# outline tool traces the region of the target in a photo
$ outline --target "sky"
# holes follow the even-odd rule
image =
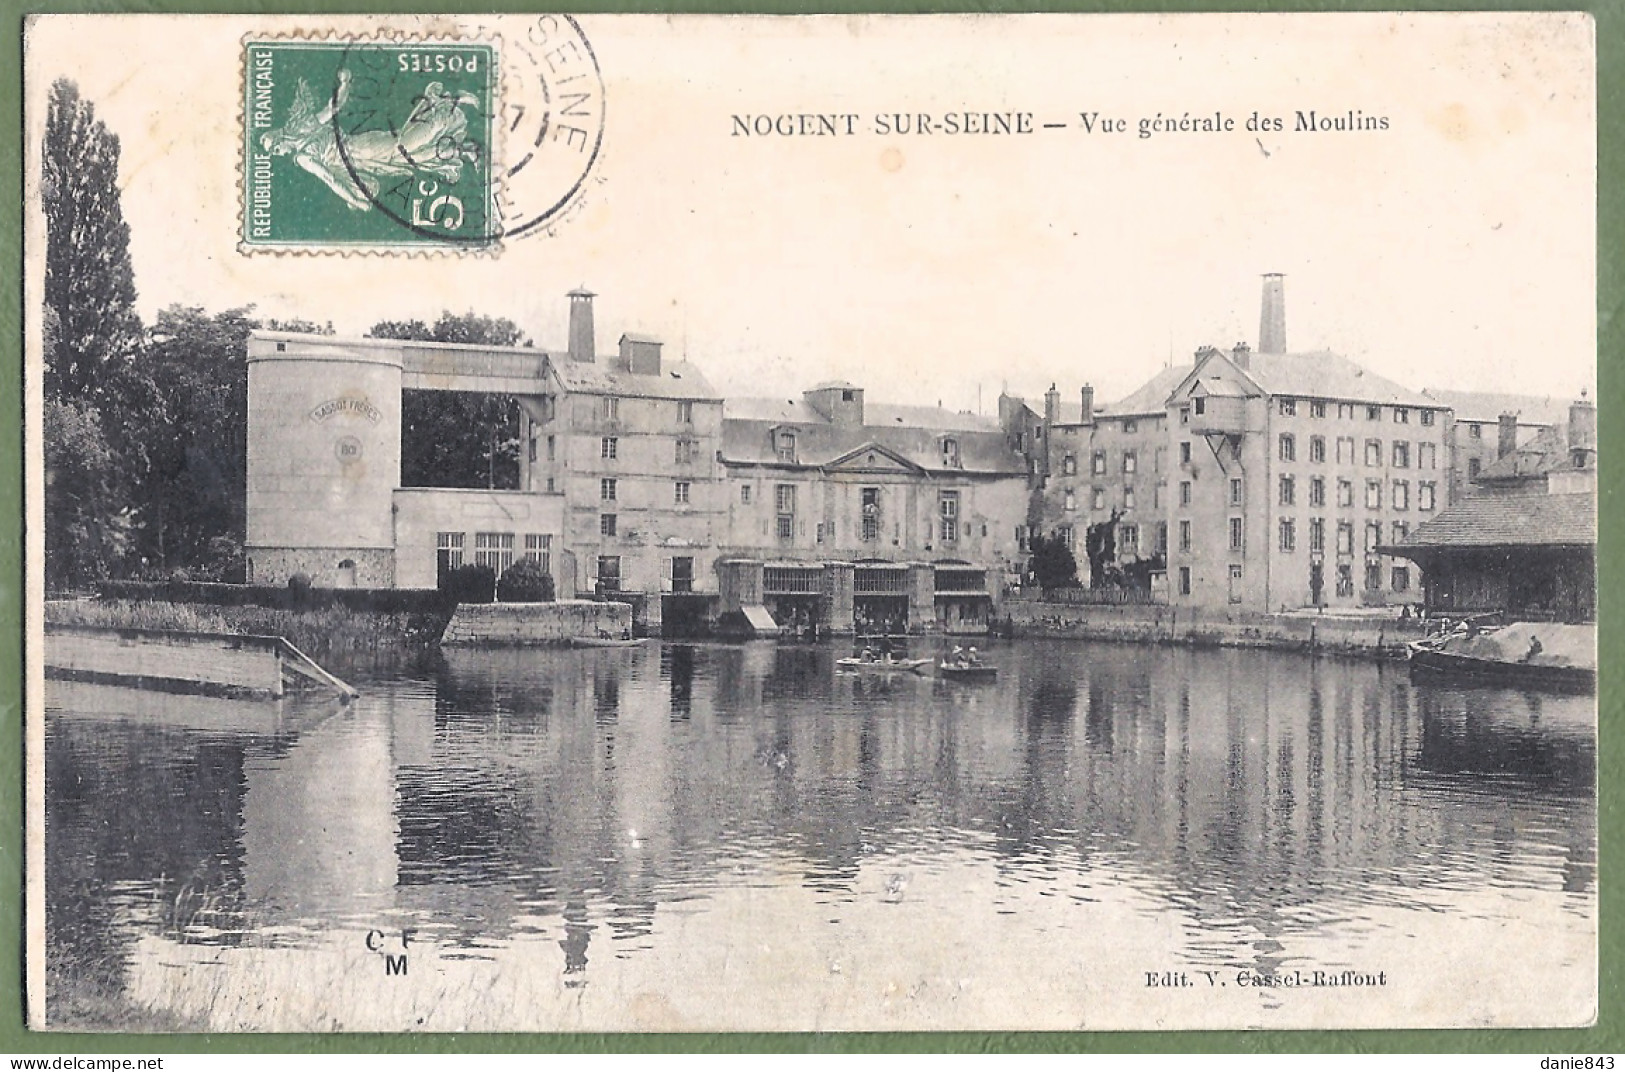
[[[1593,27],[1584,15],[1416,15],[769,17],[584,16],[580,22],[601,68],[607,112],[603,150],[578,204],[552,232],[509,241],[497,256],[242,255],[237,247],[242,39],[248,32],[377,31],[367,20],[221,16],[43,16],[30,25],[25,62],[31,146],[37,147],[50,80],[71,77],[121,140],[123,198],[143,316],[175,303],[215,310],[252,303],[262,317],[303,318],[358,335],[377,321],[473,311],[514,319],[541,347],[565,346],[568,290],[595,290],[599,352],[611,352],[623,330],[655,335],[699,366],[723,394],[792,395],[822,380],[849,379],[878,401],[935,403],[993,414],[1001,389],[1036,399],[1053,382],[1070,398],[1085,381],[1111,401],[1203,345],[1257,344],[1261,274],[1284,272],[1290,350],[1336,350],[1407,386],[1505,391],[1568,398],[1595,384],[1595,95]],[[1065,128],[999,136],[878,133],[877,115],[1022,111]],[[807,112],[859,115],[852,137],[737,136],[731,117]],[[1140,118],[1228,116],[1234,131],[1138,134]],[[1295,132],[1296,114],[1384,119],[1384,130]],[[522,17],[486,17],[478,32],[512,40],[526,30]],[[1084,131],[1084,112],[1128,120],[1125,134]],[[1246,131],[1253,113],[1283,119],[1283,131]],[[419,32],[425,24],[398,17],[390,29]]]

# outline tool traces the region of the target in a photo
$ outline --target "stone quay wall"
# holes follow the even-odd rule
[[[531,646],[566,644],[575,639],[615,639],[632,637],[632,606],[628,603],[581,600],[562,600],[549,603],[519,603],[459,604],[441,639],[442,645]]]
[[[1407,643],[1424,636],[1424,624],[1420,619],[1405,620],[1390,616],[1348,616],[1319,614],[1311,612],[1276,614],[1162,606],[1109,606],[1050,603],[1035,600],[1007,599],[1001,608],[1014,635],[1066,637],[1134,643],[1265,648],[1384,658],[1404,658]]]

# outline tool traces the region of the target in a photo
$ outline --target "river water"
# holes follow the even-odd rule
[[[1254,651],[1170,649],[1029,639],[983,649],[1001,671],[993,684],[836,672],[836,646],[651,644],[629,650],[450,652],[430,671],[363,678],[358,701],[228,702],[50,682],[46,717],[49,1015],[58,1022],[144,1022],[220,1030],[615,1030],[1282,1027],[1579,1024],[1596,1009],[1595,698],[1413,682],[1403,666]]]

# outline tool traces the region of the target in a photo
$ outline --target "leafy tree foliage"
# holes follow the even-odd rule
[[[496,584],[496,597],[499,602],[552,602],[555,597],[554,581],[551,575],[543,571],[536,559],[526,557],[517,561],[502,574]]]
[[[119,141],[95,115],[94,106],[81,99],[75,83],[59,79],[51,88],[42,153],[42,198],[47,228],[44,300],[58,321],[58,334],[45,356],[44,390],[46,398],[83,400],[100,404],[127,369],[126,363],[141,343],[142,327],[134,307],[136,292],[129,252],[129,228],[122,215],[118,183]]]
[[[47,588],[54,591],[82,588],[111,574],[128,549],[131,521],[128,511],[113,505],[117,468],[95,407],[84,401],[46,399],[43,412],[45,479],[45,571]]]
[[[1085,548],[1090,568],[1090,586],[1096,588],[1111,586],[1121,586],[1121,577],[1115,566],[1116,548],[1116,531],[1121,515],[1115,508],[1108,519],[1088,526],[1086,530]]]
[[[1072,588],[1078,586],[1076,559],[1059,536],[1046,537],[1034,534],[1029,545],[1030,554],[1029,569],[1037,585],[1044,589]]]
[[[519,478],[518,404],[509,396],[460,392],[406,391],[402,401],[402,479],[405,486],[469,488],[517,488]],[[529,340],[513,321],[468,313],[460,315],[446,311],[432,327],[420,320],[379,322],[369,332],[370,337],[501,346],[529,345]]]

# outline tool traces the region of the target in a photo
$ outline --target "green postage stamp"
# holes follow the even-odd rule
[[[393,250],[487,248],[500,236],[493,159],[499,91],[498,52],[494,43],[454,41],[301,40],[251,37],[245,41],[241,246],[245,250]]]

